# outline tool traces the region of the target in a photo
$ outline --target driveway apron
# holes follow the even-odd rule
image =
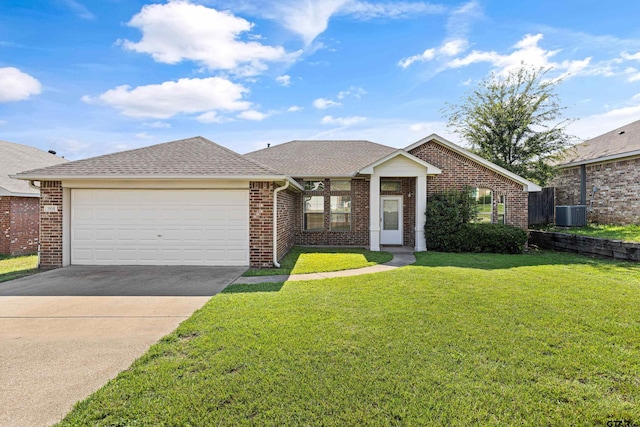
[[[85,398],[130,365],[152,345],[175,328],[243,272],[243,267],[87,267],[74,266],[41,273],[0,284],[0,426],[37,426],[50,425],[60,421],[76,402]]]

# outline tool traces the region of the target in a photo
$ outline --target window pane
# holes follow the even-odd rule
[[[505,224],[505,197],[506,196],[503,195],[499,196],[497,208],[498,211],[497,216],[498,214],[497,222],[500,224]]]
[[[304,230],[311,231],[322,231],[324,228],[324,196],[305,196],[303,205],[304,213]]]
[[[350,231],[351,227],[350,215],[351,211],[351,196],[331,196],[331,231]]]
[[[476,221],[482,223],[482,222],[491,223],[492,221],[492,192],[490,189],[482,188],[476,188],[474,193],[476,200],[478,211],[478,215]]]
[[[399,214],[398,210],[399,204],[397,200],[383,200],[383,230],[399,230]]]
[[[305,181],[304,184],[304,189],[307,191],[323,191],[325,186],[323,181]]]
[[[401,185],[400,181],[381,181],[381,188],[380,186],[381,191],[389,191],[400,192],[401,190]]]
[[[330,187],[331,191],[351,191],[351,181],[347,180],[331,180],[330,183]]]

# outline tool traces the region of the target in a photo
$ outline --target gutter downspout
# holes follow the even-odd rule
[[[280,264],[278,263],[277,254],[277,193],[288,188],[291,183],[287,180],[284,186],[279,187],[274,190],[273,207],[273,263],[274,267],[279,268]]]
[[[587,179],[586,172],[586,164],[585,166],[584,164],[580,166],[580,205],[586,205],[586,183]]]
[[[39,241],[37,249],[37,267],[38,269],[40,268],[40,264],[41,246]],[[29,180],[28,183],[30,188],[32,188],[39,191],[41,190],[41,187],[35,185],[35,181],[31,180]]]
[[[35,181],[31,180],[29,180],[28,183],[30,188],[31,188],[35,189],[39,191],[42,188],[40,187],[35,185]]]

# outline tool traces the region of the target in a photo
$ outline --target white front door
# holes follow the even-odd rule
[[[403,245],[403,227],[402,220],[403,216],[402,211],[402,196],[382,196],[380,204],[381,208],[381,223],[380,244],[385,245]]]

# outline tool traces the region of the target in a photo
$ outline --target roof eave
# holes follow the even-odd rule
[[[49,176],[37,175],[18,174],[16,175],[10,175],[11,178],[32,181],[60,181],[83,180],[93,180],[97,181],[112,180],[144,180],[173,181],[213,180],[218,181],[222,180],[227,181],[235,180],[252,181],[289,181],[297,189],[301,190],[304,188],[288,175],[186,175],[165,175],[161,176],[153,175],[53,175]]]
[[[441,174],[442,170],[422,160],[402,149],[399,149],[395,151],[358,170],[355,174],[373,174],[375,167],[388,161],[395,157],[400,155],[406,158],[419,164],[427,169],[427,175],[434,175]]]
[[[0,187],[0,197],[40,197],[40,195],[38,192],[34,193],[29,193],[15,192],[8,190],[4,187]]]
[[[636,150],[634,151],[607,156],[604,156],[593,159],[582,160],[559,165],[556,167],[561,168],[567,168],[579,166],[588,164],[599,163],[631,157],[640,156],[640,150]]]

